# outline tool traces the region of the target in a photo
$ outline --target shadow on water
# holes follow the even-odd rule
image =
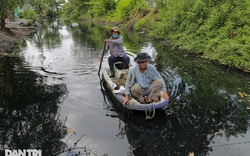
[[[129,150],[128,152],[127,150],[127,155],[143,156],[147,156],[147,152],[145,148],[149,145],[151,145],[162,137],[162,133],[166,127],[167,121],[166,123],[166,118],[160,115],[156,116],[151,120],[146,120],[144,114],[135,114],[132,112],[128,112],[126,108],[127,107],[120,107],[114,100],[110,98],[109,93],[106,92],[104,88],[100,88],[104,98],[103,107],[107,110],[107,114],[106,115],[111,117],[114,118],[119,118],[119,128],[118,132],[115,137],[122,138],[122,139],[126,137],[130,145]]]
[[[46,84],[47,78],[46,76],[42,76],[23,67],[22,60],[19,58],[5,57],[0,59],[0,99],[0,139],[1,141],[0,150],[9,149],[41,149],[44,156],[45,155],[52,155],[61,151],[65,148],[65,144],[60,141],[67,133],[65,123],[59,119],[60,103],[64,100],[68,93],[67,89],[65,84],[56,84],[48,85]]]

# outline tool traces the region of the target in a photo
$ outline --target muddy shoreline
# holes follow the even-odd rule
[[[5,56],[11,55],[11,49],[15,43],[19,42],[20,40],[24,39],[29,36],[32,35],[42,28],[42,25],[39,23],[30,23],[28,20],[24,19],[15,19],[15,20],[5,24],[6,29],[5,30],[4,32],[0,31],[0,57]]]

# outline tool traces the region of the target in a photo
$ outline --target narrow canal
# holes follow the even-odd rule
[[[250,122],[250,75],[226,68],[201,59],[161,43],[148,40],[139,34],[123,31],[124,47],[128,53],[136,54],[141,51],[149,53],[153,58],[153,62],[162,75],[166,83],[171,100],[170,106],[166,108],[163,119],[153,122],[130,120],[125,117],[123,113],[116,110],[100,86],[100,81],[97,75],[103,42],[107,35],[107,28],[91,24],[87,25],[72,24],[67,25],[55,20],[33,36],[20,43],[20,50],[16,52],[18,57],[0,57],[0,64],[0,149],[3,155],[4,149],[41,149],[44,156],[58,155],[63,156],[74,156],[79,155],[96,156],[189,156],[193,155],[226,156],[248,156],[250,151],[250,132],[249,128]]]

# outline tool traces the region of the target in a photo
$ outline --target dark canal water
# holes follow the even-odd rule
[[[199,59],[180,50],[178,51],[166,45],[146,39],[139,34],[123,32],[124,46],[129,53],[147,52],[154,58],[154,62],[166,82],[171,99],[170,106],[165,109],[164,116],[160,119],[148,122],[140,119],[124,116],[124,112],[117,110],[101,88],[99,78],[97,74],[103,41],[107,36],[108,27],[98,27],[92,24],[86,25],[67,25],[57,22],[48,23],[46,27],[20,44],[20,51],[15,51],[16,57],[0,57],[0,147],[3,156],[4,149],[41,149],[44,156],[51,156],[55,155],[66,156],[86,155],[91,156],[194,156],[202,155],[217,156],[249,156],[250,150],[249,110],[250,106],[250,75],[230,70],[224,67],[214,65],[210,62]]]

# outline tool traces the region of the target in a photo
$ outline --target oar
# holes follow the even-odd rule
[[[106,45],[106,41],[104,44],[104,45],[101,58],[99,68],[98,73],[99,79],[100,77],[100,70],[102,65],[104,53]]]

